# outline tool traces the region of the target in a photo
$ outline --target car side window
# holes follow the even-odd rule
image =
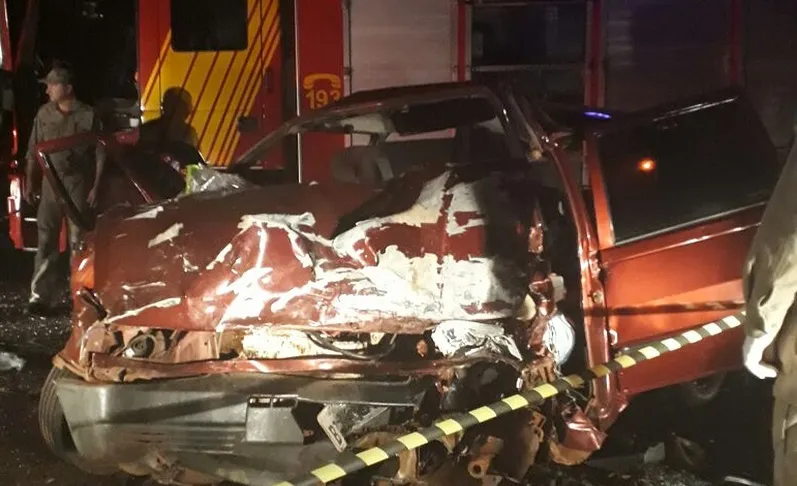
[[[777,180],[779,169],[774,151],[756,116],[747,105],[736,99],[715,103],[708,103],[659,116],[654,120],[604,132],[597,140],[616,244],[663,232],[720,216],[767,200]]]

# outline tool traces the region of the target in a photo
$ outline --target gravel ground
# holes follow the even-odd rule
[[[0,372],[0,466],[3,478],[2,484],[24,486],[50,485],[55,486],[130,486],[141,483],[121,474],[105,478],[98,478],[84,474],[70,465],[60,461],[48,451],[39,434],[37,419],[37,407],[40,388],[50,369],[51,356],[64,344],[69,332],[69,321],[67,316],[48,318],[42,318],[26,315],[24,310],[27,297],[27,285],[32,259],[30,255],[18,256],[5,252],[0,258],[4,267],[0,284],[0,351],[12,352],[26,360],[22,371],[13,370]]]
[[[665,392],[649,394],[633,402],[613,429],[605,448],[597,457],[614,457],[642,452],[658,443],[665,443],[667,454],[664,462],[639,467],[632,459],[621,470],[609,471],[594,468],[564,469],[542,471],[529,483],[534,485],[565,486],[580,484],[591,486],[704,486],[721,483],[726,475],[738,475],[766,484],[770,482],[769,410],[771,406],[769,385],[749,378],[740,373],[732,376],[719,399],[706,407],[687,411],[674,405]],[[27,361],[22,371],[0,371],[0,469],[4,484],[26,486],[50,485],[55,486],[126,486],[141,485],[143,481],[120,474],[101,478],[88,476],[55,458],[46,448],[39,434],[36,416],[39,390],[50,368],[50,358],[63,344],[69,333],[68,317],[38,318],[25,315],[24,310],[31,260],[29,254],[21,258],[7,252],[0,252],[0,264],[4,267],[0,277],[0,351],[12,351]],[[690,444],[696,444],[699,452],[689,455],[693,460],[685,460],[686,454],[680,453]]]

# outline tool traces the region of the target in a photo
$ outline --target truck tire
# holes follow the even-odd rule
[[[109,464],[94,462],[80,457],[77,451],[56,392],[55,380],[65,377],[75,376],[67,370],[53,367],[47,377],[41,389],[38,411],[38,420],[40,431],[45,443],[52,452],[61,459],[72,464],[87,473],[97,475],[110,475],[117,471],[117,466]]]
[[[712,401],[720,392],[725,380],[726,373],[718,373],[706,377],[677,385],[677,392],[682,403],[691,408],[702,406]]]

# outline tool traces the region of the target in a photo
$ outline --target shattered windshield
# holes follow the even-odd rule
[[[285,125],[264,139],[240,159],[235,165],[252,165],[262,160],[271,160],[272,153],[282,149],[286,138],[298,135],[313,141],[311,148],[332,147],[325,151],[304,151],[301,164],[328,167],[334,179],[350,182],[383,182],[412,168],[440,164],[478,163],[508,158],[512,150],[503,116],[492,99],[475,96],[461,96],[448,99],[426,100],[410,103],[376,103],[362,108],[342,109],[340,113],[328,113],[301,123]]]

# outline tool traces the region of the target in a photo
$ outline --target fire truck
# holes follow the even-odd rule
[[[682,1],[532,0],[521,1],[455,0],[144,0],[138,0],[138,57],[143,121],[160,116],[160,103],[168,90],[181,89],[192,103],[187,123],[195,130],[199,150],[211,165],[224,167],[288,117],[322,106],[353,92],[382,87],[475,79],[484,80],[509,75],[522,78],[535,95],[557,101],[602,107],[609,98],[619,108],[630,109],[697,91],[740,82],[742,49],[740,30],[741,0],[727,0],[720,15],[704,6],[695,8]],[[624,88],[639,81],[639,57],[649,58],[652,51],[661,50],[656,39],[629,47],[642,51],[607,64],[607,50],[627,49],[641,34],[623,31],[618,22],[625,18],[626,30],[633,29],[634,16],[642,14],[660,18],[652,9],[665,3],[673,24],[682,15],[713,17],[702,37],[679,45],[673,34],[664,39],[674,61],[659,53],[659,72],[668,70],[683,86],[669,86],[651,81],[640,96]],[[296,140],[296,147],[286,147],[281,160],[262,161],[264,169],[286,168],[285,157],[296,159],[299,181],[328,178],[328,166],[322,159],[345,140],[343,136],[333,140]],[[686,69],[677,67],[684,63],[707,66],[698,70],[698,85]],[[617,86],[607,89],[607,76]],[[689,55],[696,47],[704,52]]]
[[[446,81],[489,80],[509,75],[521,79],[536,96],[556,102],[629,110],[700,91],[743,82],[743,0],[708,2],[644,0],[532,0],[518,1],[462,0],[123,0],[133,2],[138,115],[133,133],[162,116],[162,101],[172,95],[182,102],[181,116],[190,139],[207,163],[222,170],[258,140],[290,117],[318,108],[358,90]],[[261,162],[262,171],[278,173],[283,180],[316,181],[330,176],[326,158],[335,150],[357,141],[348,135],[317,138],[298,136],[275,157]],[[35,249],[35,232],[24,228],[36,224],[32,212],[20,199],[22,180],[12,173],[9,205],[11,238],[18,249]]]

